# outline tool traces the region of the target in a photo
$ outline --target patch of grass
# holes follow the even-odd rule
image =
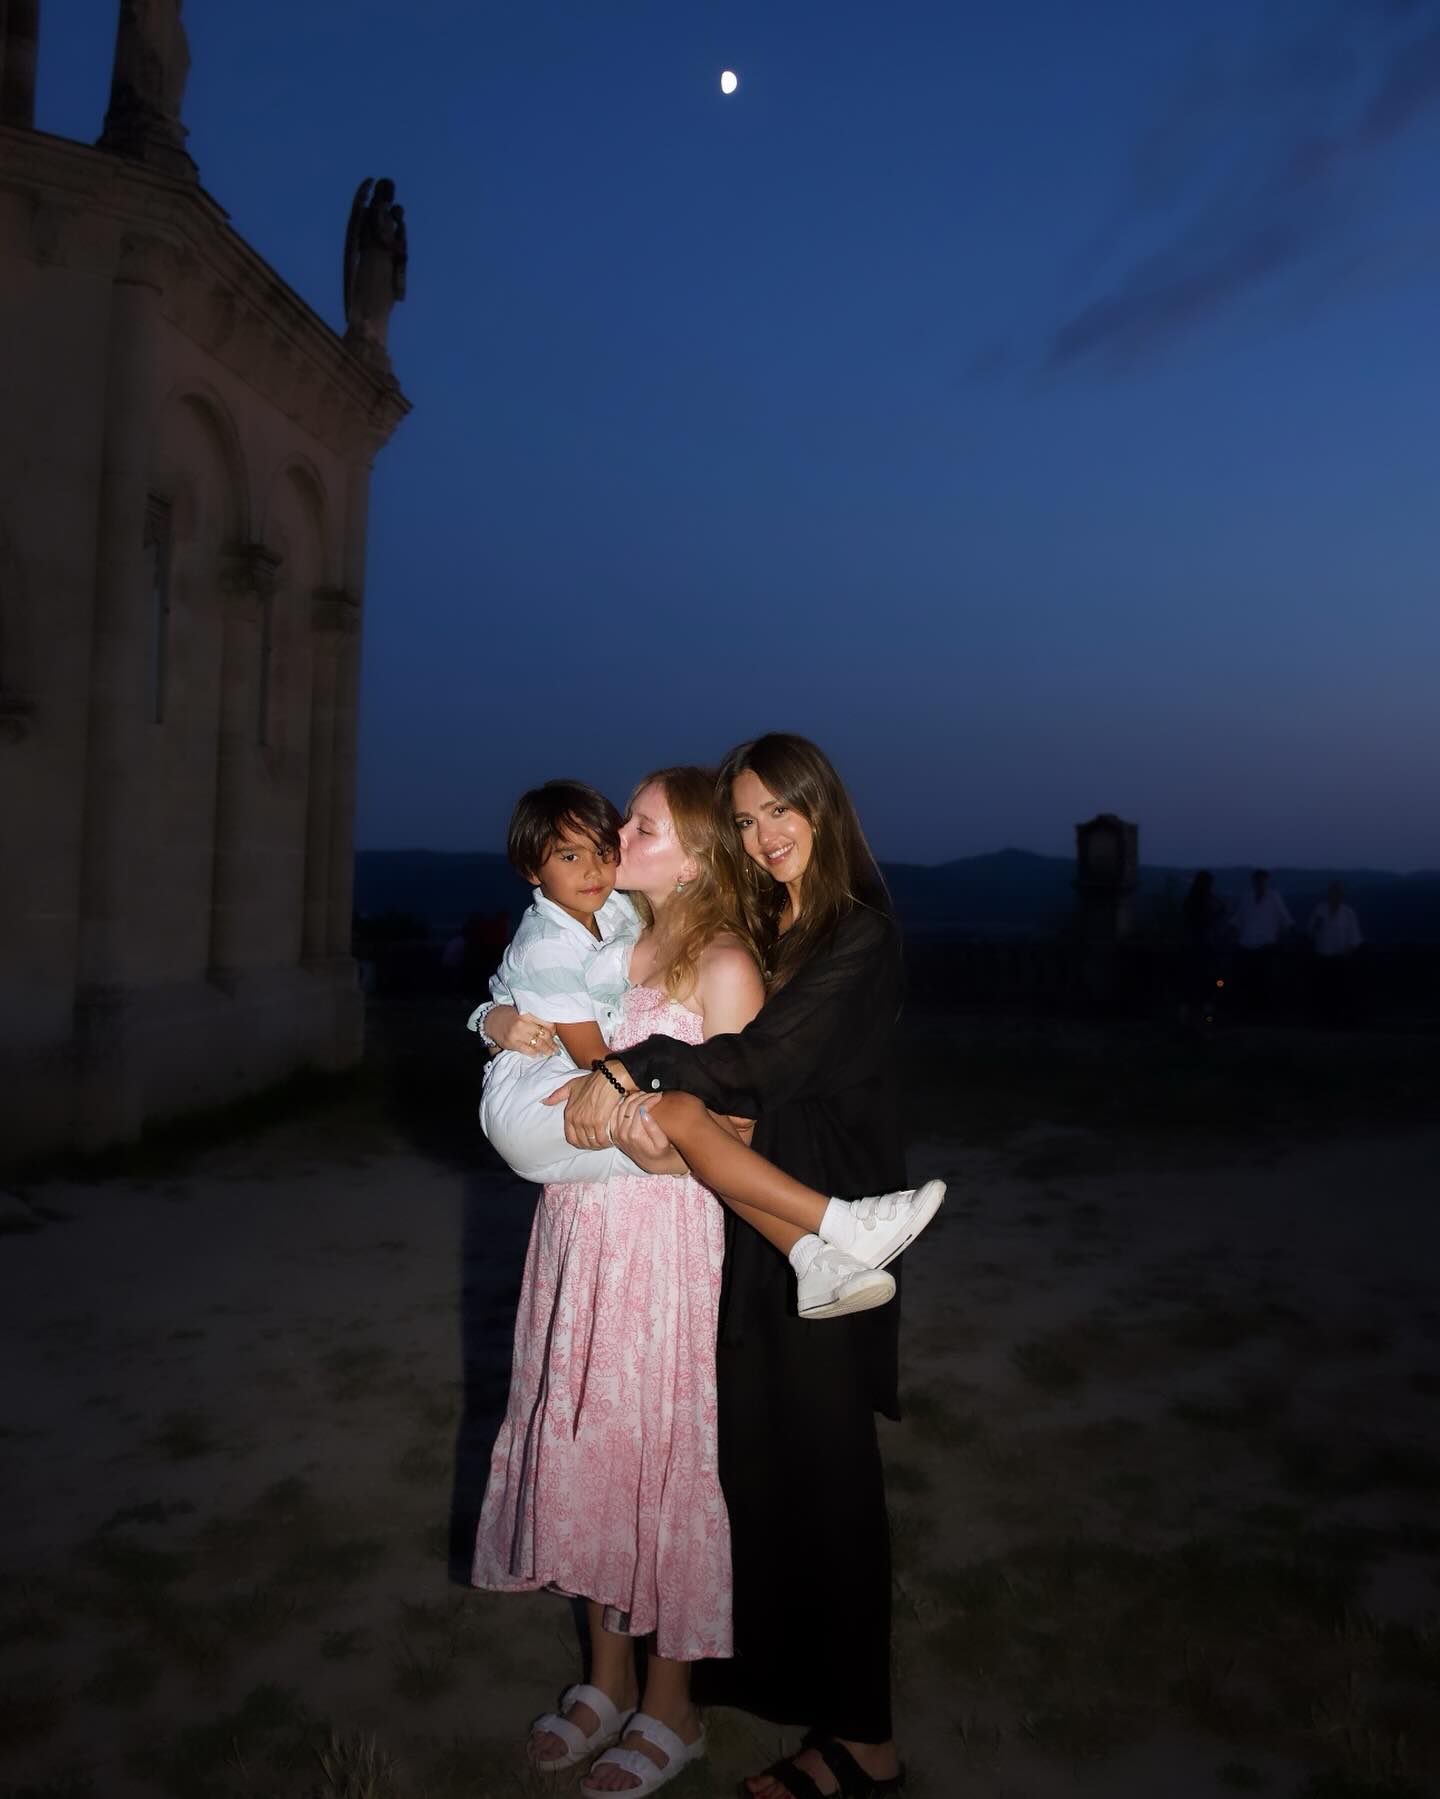
[[[128,1644],[110,1650],[95,1672],[81,1688],[81,1696],[98,1704],[119,1709],[133,1709],[145,1704],[162,1674],[160,1664],[140,1646]]]
[[[452,1461],[449,1454],[427,1443],[411,1444],[395,1458],[392,1468],[396,1478],[410,1485],[433,1489],[442,1486],[452,1471]]]
[[[215,1453],[221,1446],[212,1422],[203,1413],[192,1411],[176,1411],[162,1420],[160,1430],[145,1440],[148,1446],[158,1451],[169,1460],[180,1461],[200,1459]]]
[[[220,1714],[208,1722],[184,1727],[164,1747],[151,1743],[131,1757],[134,1771],[156,1782],[175,1799],[212,1799],[225,1790],[224,1771],[239,1761],[242,1765],[253,1758],[292,1763],[310,1747],[317,1728],[294,1690],[270,1683],[251,1688],[234,1711]]]
[[[314,1799],[405,1799],[406,1789],[401,1781],[400,1764],[379,1742],[373,1734],[362,1732],[332,1732],[326,1745],[315,1753],[321,1780]]]
[[[302,1585],[333,1582],[347,1584],[370,1574],[382,1564],[388,1553],[388,1545],[381,1539],[355,1537],[329,1541],[310,1541],[296,1548],[280,1571],[280,1581]]]
[[[1354,1497],[1379,1489],[1397,1489],[1429,1493],[1440,1492],[1440,1456],[1416,1443],[1369,1439],[1290,1439],[1280,1446],[1280,1468],[1285,1482],[1293,1489],[1326,1498]]]
[[[420,1534],[418,1544],[419,1551],[427,1560],[438,1561],[448,1564],[451,1550],[451,1529],[448,1523],[438,1523],[427,1526]]]
[[[428,1704],[457,1685],[459,1671],[456,1653],[452,1643],[428,1643],[422,1646],[402,1641],[392,1680],[392,1691],[415,1704]]]
[[[8,1786],[0,1790],[0,1799],[97,1799],[97,1792],[92,1775],[87,1770],[74,1773],[58,1775],[39,1784],[28,1784],[21,1786]]]
[[[1397,1777],[1373,1778],[1367,1775],[1338,1770],[1314,1775],[1296,1789],[1295,1799],[1427,1799],[1425,1792],[1408,1779]]]
[[[320,1640],[320,1653],[324,1659],[336,1662],[349,1661],[368,1652],[368,1632],[362,1627],[333,1628],[324,1632]]]
[[[394,1366],[397,1360],[396,1351],[374,1341],[340,1346],[321,1357],[319,1365],[330,1381],[330,1398],[338,1403],[371,1395],[381,1375]]]
[[[443,1396],[431,1400],[422,1405],[419,1412],[419,1422],[436,1433],[453,1431],[460,1419],[460,1405],[454,1396]]]
[[[972,1443],[984,1434],[984,1421],[962,1408],[958,1395],[952,1396],[944,1390],[912,1388],[901,1394],[901,1413],[903,1421],[914,1429],[917,1436],[926,1442],[956,1448]]]
[[[264,1641],[279,1635],[294,1619],[298,1603],[294,1594],[275,1584],[256,1583],[223,1595],[210,1609],[210,1617],[225,1640]]]
[[[63,1635],[64,1625],[55,1608],[61,1604],[60,1599],[44,1585],[28,1580],[5,1581],[3,1592],[3,1607],[0,1611],[0,1647],[56,1640]]]
[[[1227,1761],[1217,1768],[1217,1780],[1221,1785],[1235,1790],[1258,1791],[1270,1785],[1270,1778],[1261,1770],[1241,1761]]]
[[[57,1729],[64,1715],[65,1701],[59,1685],[40,1677],[22,1678],[0,1690],[0,1750],[15,1750],[45,1739]]]
[[[1123,1707],[1102,1698],[1086,1703],[1059,1704],[1022,1712],[1019,1719],[1020,1733],[1036,1745],[1054,1755],[1091,1758],[1112,1753],[1124,1744],[1131,1732],[1131,1722]]]
[[[425,1767],[425,1799],[472,1799],[479,1794],[510,1794],[519,1799],[554,1791],[555,1778],[527,1767],[514,1739],[453,1738],[432,1754]],[[716,1733],[712,1731],[712,1755]]]
[[[1089,1375],[1084,1352],[1109,1341],[1109,1336],[1097,1327],[1086,1329],[1063,1329],[1040,1335],[1013,1347],[1010,1359],[1019,1374],[1032,1385],[1054,1395],[1074,1394],[1083,1387]]]
[[[1291,1394],[1276,1386],[1253,1385],[1234,1389],[1226,1395],[1211,1397],[1192,1395],[1175,1399],[1169,1408],[1171,1415],[1185,1422],[1205,1429],[1245,1431],[1262,1429],[1271,1425],[1289,1409]]]
[[[193,1559],[187,1555],[155,1549],[128,1536],[107,1531],[92,1538],[81,1550],[82,1557],[94,1570],[116,1586],[138,1592],[154,1592],[175,1586],[193,1571]]]
[[[1217,1301],[1194,1304],[1172,1320],[1169,1333],[1175,1345],[1182,1350],[1207,1352],[1228,1351],[1274,1330],[1283,1318],[1279,1310],[1270,1313],[1256,1308],[1243,1308]]]
[[[1166,1550],[1147,1551],[1115,1540],[1038,1539],[1002,1555],[931,1574],[929,1586],[942,1616],[933,1636],[936,1653],[957,1679],[1001,1697],[1036,1722],[1035,1736],[1078,1754],[1086,1742],[1110,1745],[1152,1731],[1163,1714],[1236,1741],[1276,1735],[1293,1746],[1310,1738],[1319,1703],[1353,1702],[1353,1670],[1374,1660],[1374,1645],[1344,1633],[1356,1573],[1291,1556],[1258,1554],[1222,1540],[1198,1537]]]
[[[99,1527],[102,1532],[129,1524],[148,1525],[164,1525],[179,1517],[192,1515],[196,1509],[192,1502],[155,1500],[116,1509]]]
[[[933,1480],[927,1471],[911,1463],[892,1461],[887,1462],[885,1469],[885,1481],[887,1489],[891,1494],[903,1494],[915,1496],[929,1495],[933,1489]]]

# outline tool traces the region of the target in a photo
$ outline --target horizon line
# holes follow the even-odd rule
[[[1227,860],[1217,859],[1176,862],[1163,860],[1147,861],[1143,857],[1138,864],[1140,872],[1183,873],[1204,869],[1229,874],[1248,872],[1264,866],[1272,874],[1324,875],[1328,878],[1362,875],[1384,875],[1394,879],[1440,879],[1440,865],[1403,868],[1375,863],[1308,863],[1277,861],[1264,864],[1248,859]],[[1036,860],[1073,864],[1074,856],[1048,851],[1035,851],[1012,845],[993,850],[964,853],[939,862],[925,863],[908,858],[879,855],[876,859],[883,866],[938,870],[961,863],[996,859],[1005,856],[1022,856]],[[354,855],[395,855],[464,857],[484,854],[505,863],[505,851],[489,849],[439,849],[426,846],[411,845],[403,847],[357,846]]]

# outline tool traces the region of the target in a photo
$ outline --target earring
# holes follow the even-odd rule
[[[682,880],[677,880],[675,884],[675,890],[676,894],[682,894],[686,887],[687,883]]]

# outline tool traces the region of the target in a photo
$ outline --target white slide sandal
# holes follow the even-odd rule
[[[597,1715],[598,1723],[594,1734],[588,1735],[573,1721],[557,1713],[546,1713],[537,1718],[531,1726],[531,1737],[541,1733],[550,1733],[560,1738],[567,1746],[567,1753],[549,1760],[530,1753],[531,1765],[543,1772],[558,1772],[576,1765],[617,1740],[629,1726],[630,1714],[621,1712],[603,1692],[589,1684],[575,1684],[563,1692],[560,1700],[561,1712],[576,1704],[585,1704]]]
[[[600,1766],[614,1766],[637,1777],[639,1784],[616,1790],[615,1799],[641,1799],[656,1791],[706,1752],[706,1737],[703,1729],[694,1743],[686,1744],[674,1731],[652,1716],[636,1711],[621,1734],[636,1734],[668,1757],[665,1765],[659,1766],[641,1750],[623,1747],[609,1748],[592,1764],[591,1773]],[[581,1782],[580,1791],[589,1794],[606,1791],[590,1785],[588,1779]]]

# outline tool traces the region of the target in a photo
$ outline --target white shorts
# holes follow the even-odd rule
[[[508,1050],[493,1057],[487,1069],[479,1116],[486,1138],[519,1178],[540,1184],[604,1181],[619,1173],[646,1172],[614,1145],[595,1150],[578,1150],[564,1139],[564,1106],[545,1107],[540,1101],[581,1073],[563,1050],[541,1060]]]

